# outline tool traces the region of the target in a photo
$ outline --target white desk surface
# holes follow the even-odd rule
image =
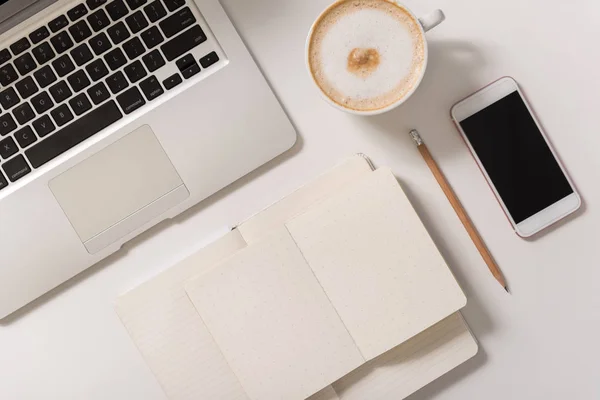
[[[429,34],[431,63],[421,88],[406,105],[384,116],[366,119],[345,115],[322,102],[304,68],[304,41],[311,22],[331,0],[224,0],[225,6],[299,131],[300,141],[294,150],[169,223],[156,228],[131,243],[127,248],[46,296],[0,326],[0,399],[166,400],[164,394],[116,316],[112,304],[116,296],[169,266],[224,226],[237,223],[285,195],[352,153],[365,152],[378,165],[390,166],[404,184],[469,298],[464,315],[482,345],[478,356],[411,396],[411,400],[436,399],[591,399],[600,397],[600,344],[600,212],[600,131],[599,26],[600,3],[592,0],[554,1],[405,0],[418,14],[442,7],[448,20]],[[514,234],[449,118],[450,105],[491,81],[506,74],[515,77],[527,95],[583,197],[586,207],[572,219],[535,240],[522,240]],[[418,128],[507,277],[513,295],[507,295],[493,279],[406,132],[413,127]]]

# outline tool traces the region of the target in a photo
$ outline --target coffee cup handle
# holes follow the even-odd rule
[[[445,20],[445,15],[442,10],[438,9],[423,17],[419,18],[419,22],[420,22],[425,32],[426,32],[434,28],[438,25]]]

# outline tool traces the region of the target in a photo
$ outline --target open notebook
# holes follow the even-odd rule
[[[397,182],[389,170],[372,171],[366,159],[356,156],[257,215],[218,241],[118,299],[117,310],[124,324],[170,399],[247,399],[251,400],[292,399],[330,400],[398,399],[406,396],[473,356],[478,348],[457,310],[464,306],[464,296]]]

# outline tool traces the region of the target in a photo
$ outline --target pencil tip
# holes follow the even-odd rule
[[[504,286],[505,291],[510,294],[510,291],[509,291],[507,286]]]

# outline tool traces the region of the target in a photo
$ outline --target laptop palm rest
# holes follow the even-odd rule
[[[90,254],[95,254],[146,224],[189,197],[189,192],[151,129],[148,125],[144,125],[53,179],[49,183],[49,187],[81,240]]]

